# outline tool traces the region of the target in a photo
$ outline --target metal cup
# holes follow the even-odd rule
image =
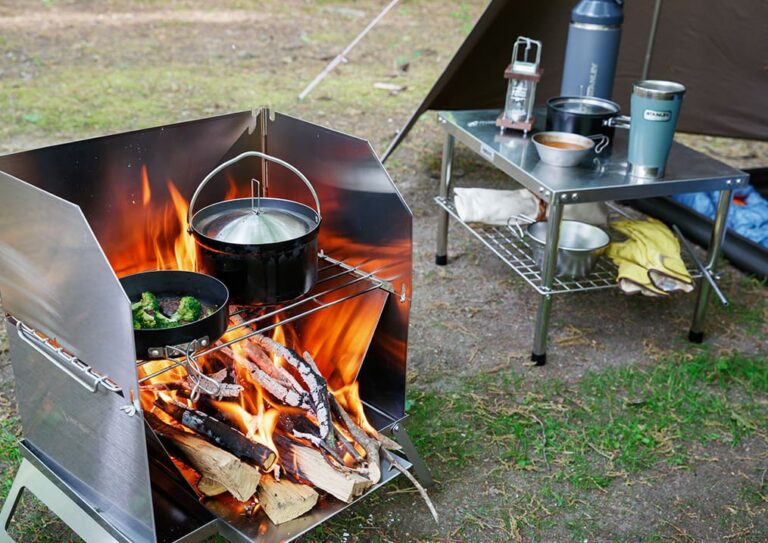
[[[628,152],[629,175],[645,178],[660,178],[664,176],[665,168],[676,128],[683,97],[686,89],[682,84],[668,81],[647,80],[634,83],[631,99],[631,123]]]

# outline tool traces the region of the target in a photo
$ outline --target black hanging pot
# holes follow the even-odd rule
[[[612,147],[614,132],[614,125],[606,124],[608,120],[618,116],[620,112],[620,106],[614,102],[596,97],[572,97],[564,96],[548,99],[547,106],[546,130],[573,133],[588,137],[602,134],[610,139],[606,147],[608,151]]]
[[[319,200],[313,186],[299,170],[282,160],[257,151],[249,151],[221,164],[206,176],[194,193],[188,209],[188,230],[195,238],[198,270],[221,280],[228,287],[232,303],[247,305],[270,305],[277,304],[305,295],[317,281],[318,236],[321,219]],[[316,209],[295,201],[260,196],[257,191],[252,197],[223,201],[208,206],[193,214],[194,205],[202,189],[221,170],[247,157],[258,157],[278,164],[288,169],[303,181],[313,197]]]

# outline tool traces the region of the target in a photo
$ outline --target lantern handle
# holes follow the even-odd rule
[[[542,45],[541,41],[534,40],[528,37],[523,36],[519,36],[516,41],[513,47],[512,59],[512,63],[515,63],[518,59],[518,54],[519,46],[524,44],[525,48],[523,52],[523,57],[522,62],[531,63],[529,60],[529,52],[532,46],[536,45],[536,55],[534,65],[538,67],[540,63]]]

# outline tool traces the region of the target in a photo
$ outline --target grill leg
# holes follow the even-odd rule
[[[23,458],[11,489],[0,513],[0,543],[10,543],[14,541],[8,533],[8,529],[22,494],[25,489],[34,495],[87,543],[126,543],[116,539],[95,521],[40,471],[26,459]]]
[[[404,427],[399,423],[392,426],[392,432],[397,442],[402,448],[404,453],[409,461],[413,466],[416,477],[424,487],[428,488],[432,486],[434,482],[430,472],[426,464],[416,449]]]
[[[726,230],[726,221],[732,195],[732,190],[723,190],[720,194],[707,254],[706,268],[711,272],[715,272]],[[699,282],[699,290],[688,340],[695,343],[702,343],[704,336],[703,328],[711,287],[707,281],[702,278]]]
[[[560,225],[562,214],[562,206],[554,193],[549,206],[547,236],[542,271],[542,288],[546,293],[541,295],[537,318],[531,360],[538,366],[546,364],[546,349],[551,307],[552,295],[548,292],[552,286],[556,272],[556,266],[559,243]]]
[[[455,137],[447,133],[444,141],[439,195],[445,199],[449,198],[452,181],[452,166],[454,151]],[[439,212],[438,225],[436,257],[435,261],[437,265],[447,265],[447,259],[448,226],[449,216],[448,212],[441,208]]]

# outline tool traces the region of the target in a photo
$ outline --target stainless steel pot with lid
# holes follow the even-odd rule
[[[226,284],[235,303],[250,305],[278,304],[299,297],[311,289],[317,278],[317,239],[322,218],[319,200],[312,184],[298,169],[281,159],[256,151],[248,151],[221,164],[206,176],[197,188],[190,202],[187,218],[189,232],[195,237],[198,269],[219,279]],[[251,179],[251,198],[242,198],[214,203],[194,213],[194,208],[201,191],[214,176],[232,164],[249,157],[256,157],[273,162],[289,170],[305,184],[315,203],[315,209],[296,201],[266,197],[261,194],[261,181]]]

